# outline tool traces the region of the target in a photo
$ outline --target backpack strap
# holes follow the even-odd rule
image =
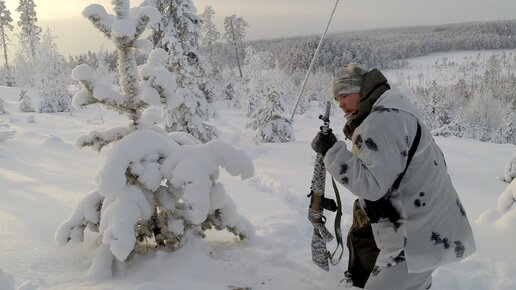
[[[421,128],[419,122],[417,122],[417,132],[408,154],[407,161],[404,171],[400,174],[393,184],[391,188],[397,190],[405,174],[419,144],[421,136]]]

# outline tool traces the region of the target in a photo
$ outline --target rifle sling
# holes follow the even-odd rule
[[[400,174],[391,187],[392,188],[396,190],[397,190],[405,174],[419,144],[421,135],[421,128],[419,124],[419,122],[417,122],[417,130],[416,135],[414,139],[408,154],[407,161],[404,171]]]
[[[337,204],[337,208],[334,225],[335,235],[337,246],[335,250],[333,252],[330,257],[330,261],[333,266],[337,265],[340,261],[342,257],[344,249],[343,248],[343,243],[341,226],[342,206],[340,196],[336,183],[333,177],[332,178],[332,185],[335,193]],[[333,260],[333,259],[339,248],[341,249],[340,254],[336,261]]]

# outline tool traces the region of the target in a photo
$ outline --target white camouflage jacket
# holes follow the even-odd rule
[[[374,104],[370,114],[354,132],[352,137],[353,153],[347,150],[344,141],[338,141],[327,153],[324,160],[327,171],[340,183],[358,197],[361,205],[371,221],[374,237],[380,252],[376,263],[376,267],[391,267],[401,260],[406,260],[409,272],[418,273],[433,269],[440,265],[464,259],[475,251],[475,245],[471,227],[458,195],[452,184],[442,152],[421,120],[419,111],[397,90],[391,89],[384,93]],[[395,180],[405,168],[408,152],[416,135],[418,119],[421,127],[421,136],[419,145],[397,191],[393,191],[386,195]],[[371,214],[376,208],[382,211]]]

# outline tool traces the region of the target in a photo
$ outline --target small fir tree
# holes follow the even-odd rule
[[[511,104],[507,104],[504,114],[501,130],[501,136],[505,143],[516,144],[516,128],[515,115],[514,110]]]
[[[501,180],[505,182],[510,183],[516,178],[516,155],[514,155],[508,160],[507,161],[505,165],[505,173]]]
[[[32,103],[30,96],[28,95],[26,90],[22,89],[21,91],[19,101],[20,99],[19,110],[21,112],[35,112],[35,109],[33,108],[31,103]]]
[[[248,125],[250,127],[257,130],[256,138],[257,142],[270,143],[287,142],[294,141],[294,132],[292,124],[288,119],[282,116],[284,109],[280,101],[282,96],[272,87],[269,86],[261,92],[266,101],[264,108],[259,109],[255,120]]]
[[[93,70],[84,63],[73,70],[73,77],[83,85],[83,89],[74,97],[74,104],[82,105],[99,103],[128,116],[131,121],[128,127],[113,128],[105,132],[94,131],[76,140],[79,146],[90,146],[99,151],[110,143],[106,160],[97,177],[98,187],[81,201],[68,220],[60,226],[56,235],[56,241],[60,246],[70,241],[83,241],[85,228],[99,232],[101,244],[97,251],[89,274],[97,278],[112,276],[112,269],[133,255],[146,253],[149,248],[162,247],[177,249],[188,243],[195,244],[194,240],[204,237],[204,231],[213,228],[220,230],[226,229],[243,239],[253,234],[252,224],[238,214],[234,202],[226,193],[222,184],[217,181],[220,167],[225,168],[229,174],[246,178],[253,174],[252,162],[244,152],[222,142],[214,141],[201,145],[191,136],[185,138],[185,133],[167,133],[156,125],[161,121],[161,112],[155,108],[144,110],[148,104],[159,104],[163,102],[180,103],[183,97],[180,88],[176,88],[175,74],[168,71],[165,65],[169,56],[163,49],[156,49],[151,52],[147,62],[137,70],[134,54],[135,47],[149,47],[139,37],[153,20],[159,19],[159,11],[150,7],[140,7],[129,10],[129,0],[113,0],[115,16],[109,15],[102,5],[89,5],[82,14],[91,20],[95,26],[114,42],[119,56],[118,64],[121,88],[121,92],[114,91],[111,86],[101,83],[95,78]]]

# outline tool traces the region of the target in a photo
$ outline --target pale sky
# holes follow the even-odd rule
[[[334,32],[375,28],[456,23],[460,22],[516,19],[516,0],[341,0],[329,31]],[[212,6],[215,11],[215,24],[222,34],[224,17],[233,14],[243,17],[249,24],[248,36],[249,40],[305,35],[321,34],[336,0],[193,0],[200,14],[206,5]],[[97,3],[102,4],[110,11],[110,0],[35,0],[39,20],[38,25],[44,29],[48,27],[57,38],[56,42],[61,52],[65,55],[83,53],[89,50],[96,51],[102,48],[111,48],[110,42],[85,19],[81,15],[82,10],[89,4]],[[6,5],[13,15],[14,23],[20,18],[16,10],[19,0],[5,0]],[[132,5],[138,5],[142,0],[130,0]],[[15,45],[17,40],[13,35],[12,39]],[[13,46],[11,53],[16,49]]]

